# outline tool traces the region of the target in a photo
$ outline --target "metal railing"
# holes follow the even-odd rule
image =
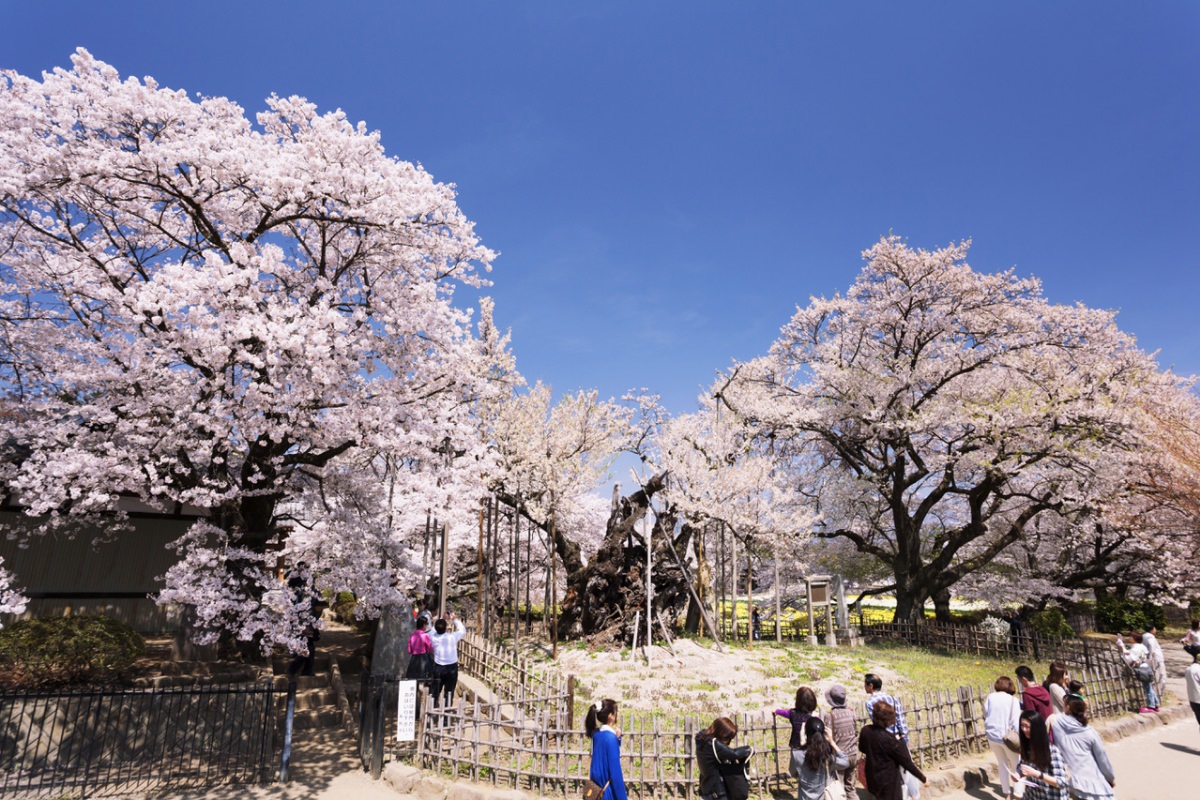
[[[209,786],[220,783],[249,783],[272,780],[274,770],[275,691],[270,683],[235,686],[230,685],[141,690],[0,691],[0,796],[18,793],[78,792],[82,796],[121,795],[170,787],[183,788]]]

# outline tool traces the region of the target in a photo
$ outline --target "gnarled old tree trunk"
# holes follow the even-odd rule
[[[603,543],[588,564],[568,573],[567,588],[559,620],[559,633],[565,638],[585,637],[594,644],[602,645],[632,640],[634,615],[641,613],[640,637],[644,635],[646,600],[645,588],[646,544],[640,523],[647,513],[650,499],[665,486],[666,476],[665,472],[650,479],[644,488],[614,502]],[[678,517],[672,507],[658,515],[651,533],[651,575],[653,587],[652,609],[655,616],[654,633],[661,637],[657,619],[659,615],[669,627],[689,604],[687,579],[677,560],[668,550],[672,546],[681,561],[693,532],[686,523],[677,537],[674,530]]]

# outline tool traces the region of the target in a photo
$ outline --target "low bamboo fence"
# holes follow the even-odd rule
[[[591,746],[582,729],[573,723],[574,680],[534,666],[501,646],[468,637],[460,645],[460,669],[489,684],[498,700],[490,704],[477,698],[471,703],[440,710],[423,701],[416,756],[419,766],[449,776],[531,791],[546,796],[577,797],[588,774]],[[695,735],[712,721],[692,715],[645,714],[622,713],[622,762],[627,791],[636,798],[680,797],[692,800],[699,784],[695,761]],[[908,726],[910,752],[921,767],[989,752],[984,729],[984,703],[992,688],[963,686],[897,696]],[[1043,661],[1061,660],[1084,685],[1093,718],[1111,717],[1139,707],[1141,688],[1115,654],[1086,640],[1041,640],[1036,644]],[[738,733],[735,743],[756,748],[750,764],[751,791],[758,797],[795,792],[794,780],[788,776],[790,722],[772,713],[736,714]],[[887,624],[868,628],[870,635],[953,652],[1009,656],[1013,654],[993,640],[961,626]]]

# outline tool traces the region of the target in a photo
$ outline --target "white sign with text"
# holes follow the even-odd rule
[[[397,741],[413,741],[415,737],[415,727],[417,684],[417,680],[403,680],[398,682]]]

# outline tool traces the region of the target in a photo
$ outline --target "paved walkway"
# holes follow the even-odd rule
[[[1185,719],[1105,746],[1117,777],[1115,792],[1118,800],[1195,800],[1200,794],[1200,728],[1190,715]],[[959,790],[937,796],[941,800],[1002,800],[1003,795],[997,782],[992,782],[982,787],[970,790]]]

